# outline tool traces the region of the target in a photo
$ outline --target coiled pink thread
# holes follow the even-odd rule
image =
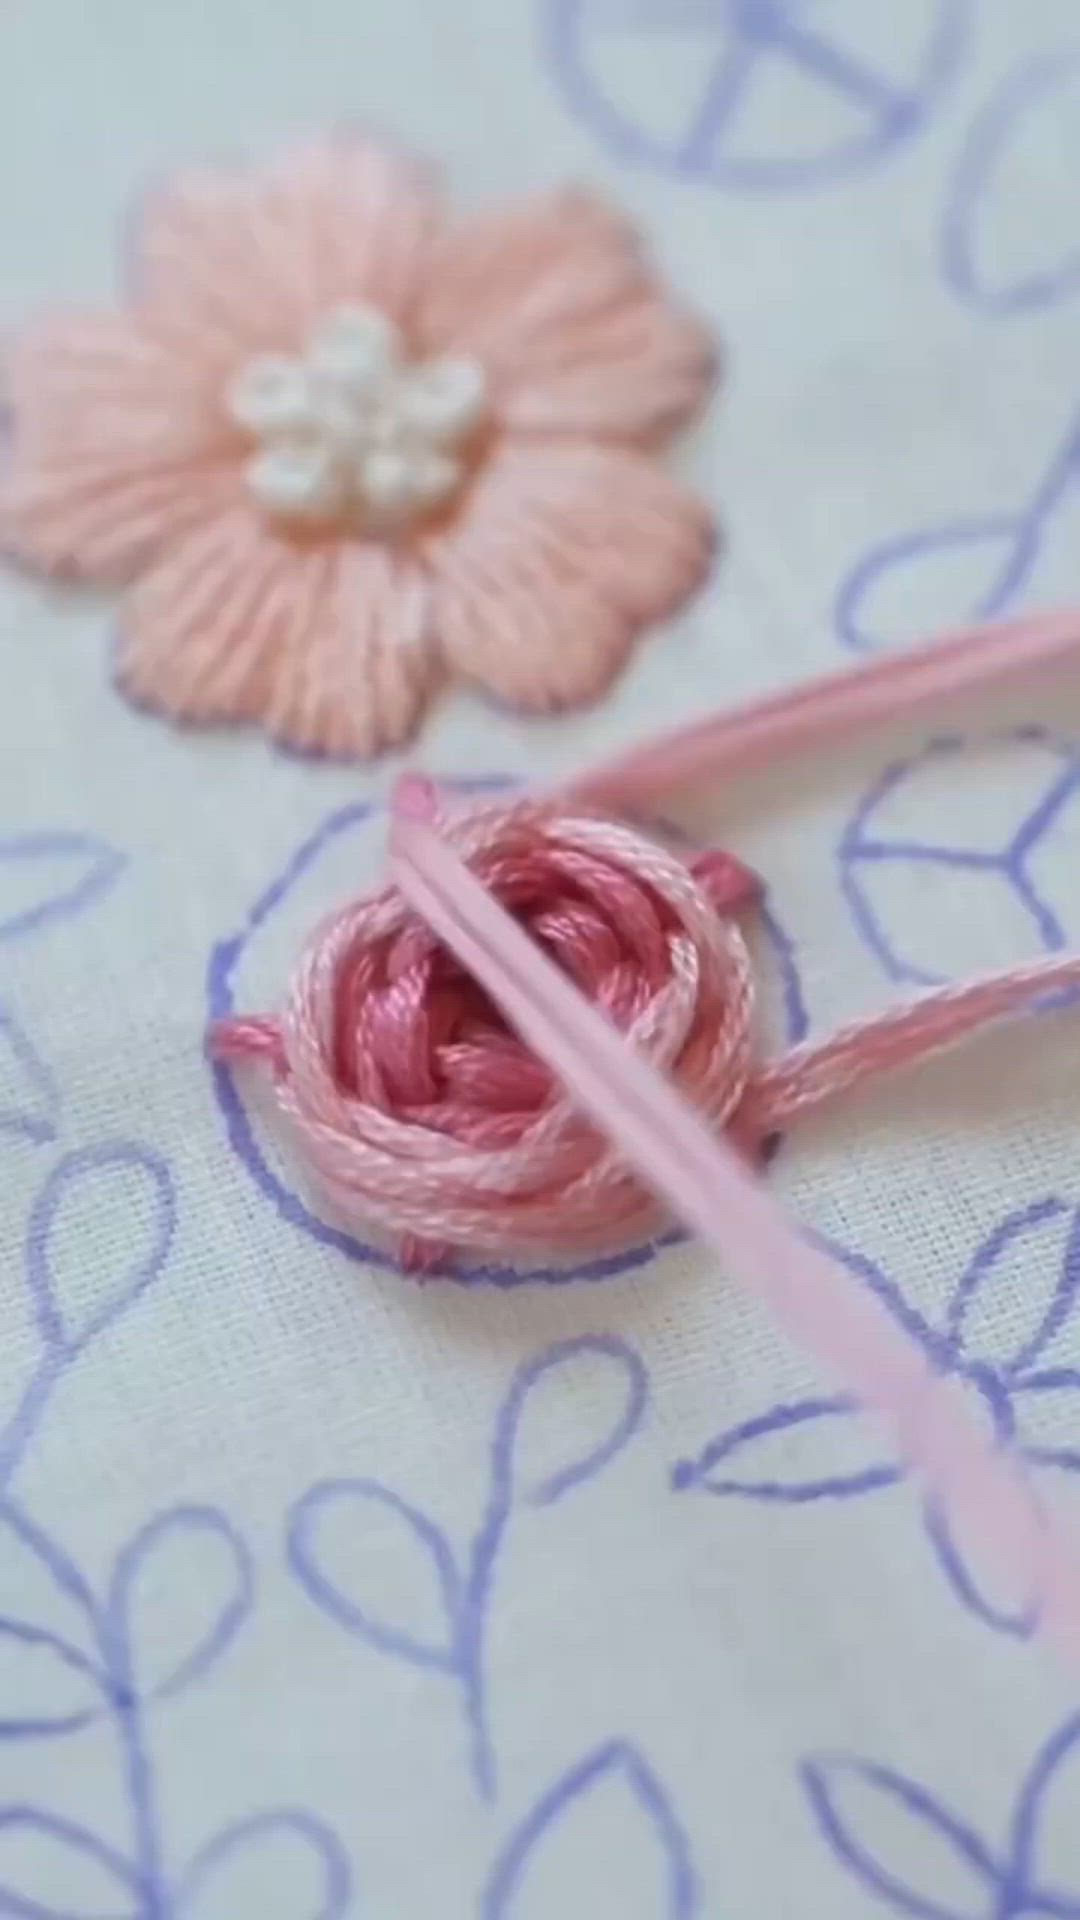
[[[211,1048],[220,1060],[263,1059],[272,1069],[274,1097],[304,1159],[338,1214],[387,1236],[412,1268],[430,1266],[446,1249],[538,1248],[572,1254],[647,1236],[663,1221],[664,1209],[473,980],[394,889],[348,905],[318,926],[299,962],[280,1017],[228,1020],[213,1029]],[[714,1130],[727,1129],[747,1148],[868,1079],[930,1054],[1080,978],[1080,957],[1055,959],[936,993],[849,1026],[768,1066],[754,1058],[754,976],[736,912],[754,898],[753,878],[724,854],[687,862],[630,828],[561,798],[485,807],[447,823],[446,838],[470,869],[646,1060],[669,1075]],[[967,634],[896,659],[880,660],[681,732],[578,784],[579,793],[614,792],[623,800],[673,784],[690,761],[695,771],[746,768],[874,717],[907,712],[948,692],[1013,676],[1071,651],[1080,642],[1080,618],[1060,615]]]
[[[269,1059],[280,1103],[332,1195],[402,1236],[405,1256],[420,1262],[437,1241],[586,1244],[595,1233],[642,1232],[658,1195],[770,1303],[780,1322],[886,1425],[938,1505],[975,1533],[1006,1567],[1025,1567],[1039,1592],[1038,1631],[1080,1661],[1080,1556],[1074,1536],[1036,1503],[1020,1468],[973,1419],[953,1381],[937,1376],[920,1350],[837,1261],[799,1236],[724,1138],[748,1142],[867,1078],[925,1055],[1080,980],[1080,954],[1046,961],[929,995],[796,1050],[772,1067],[755,1068],[751,1040],[753,989],[746,946],[730,912],[749,900],[748,876],[720,855],[695,871],[626,828],[562,805],[528,802],[441,824],[429,784],[412,781],[398,791],[392,852],[400,887],[326,921],[303,958],[282,1020],[227,1021],[211,1037],[220,1057]],[[965,634],[900,659],[878,661],[671,736],[578,783],[578,792],[633,803],[695,774],[746,771],[848,731],[854,722],[908,715],[957,692],[1017,677],[1080,650],[1080,615],[1066,613]]]
[[[338,1212],[399,1242],[408,1265],[427,1266],[448,1248],[539,1247],[567,1253],[645,1236],[659,1225],[663,1210],[560,1088],[553,1073],[515,1034],[486,995],[393,889],[345,907],[318,926],[300,960],[278,1019],[224,1021],[212,1034],[217,1058],[265,1058],[272,1068],[276,1101],[321,1187]],[[753,983],[747,946],[730,911],[758,892],[755,877],[723,855],[704,855],[691,865],[624,826],[529,801],[472,811],[447,826],[448,837],[469,867],[641,1052],[670,1074],[716,1127],[734,1122],[750,1080]]]
[[[939,1510],[994,1554],[1003,1572],[1023,1568],[1038,1595],[1037,1629],[1075,1665],[1080,1661],[1080,1554],[1075,1536],[1035,1499],[1021,1465],[973,1415],[955,1379],[938,1374],[921,1348],[841,1262],[800,1235],[721,1135],[710,1129],[676,1086],[630,1046],[486,889],[438,832],[432,791],[400,793],[393,828],[394,870],[413,907],[490,993],[538,1056],[551,1063],[577,1103],[685,1223],[722,1257],[731,1276],[759,1292],[784,1330],[820,1361],[867,1412],[877,1416]],[[1041,971],[1075,976],[1076,961]]]

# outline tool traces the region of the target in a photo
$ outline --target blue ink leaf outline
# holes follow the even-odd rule
[[[58,1119],[61,1103],[59,1087],[49,1066],[9,1007],[0,1002],[0,1045],[4,1045],[31,1092],[34,1104],[27,1110],[17,1107],[0,1110],[0,1132],[24,1138],[36,1146],[54,1142],[58,1136]]]
[[[1023,1783],[1015,1808],[1010,1835],[1011,1850],[1010,1879],[1018,1887],[1029,1889],[1036,1885],[1036,1858],[1040,1836],[1040,1821],[1047,1792],[1056,1781],[1061,1769],[1080,1749],[1080,1714],[1074,1714],[1054,1732],[1039,1751]],[[1080,1890],[1072,1899],[1040,1889],[1040,1898],[1047,1903],[1044,1910],[1071,1920],[1080,1913]],[[1042,1910],[1033,1904],[1033,1911]]]
[[[75,916],[96,897],[111,886],[126,865],[126,856],[94,836],[66,831],[39,831],[0,838],[0,873],[5,861],[32,861],[40,858],[61,859],[77,858],[84,863],[85,871],[63,890],[45,897],[32,906],[0,920],[0,943],[19,938],[53,922]]]
[[[876,1763],[841,1754],[819,1754],[800,1763],[800,1777],[818,1827],[845,1868],[893,1908],[915,1920],[971,1920],[971,1916],[926,1900],[918,1890],[900,1881],[861,1842],[838,1807],[833,1783],[837,1778],[856,1779],[899,1803],[906,1813],[924,1822],[949,1843],[958,1857],[994,1891],[1002,1884],[1000,1867],[975,1831],[956,1819],[917,1781]]]
[[[191,1905],[218,1864],[229,1859],[249,1840],[274,1832],[288,1831],[299,1835],[319,1858],[325,1871],[325,1899],[317,1914],[304,1916],[302,1920],[339,1920],[345,1915],[353,1890],[353,1875],[350,1861],[337,1834],[320,1819],[300,1809],[278,1808],[243,1817],[222,1829],[203,1846],[188,1866],[176,1891],[174,1912],[177,1920]]]
[[[614,1337],[590,1333],[561,1341],[519,1367],[497,1416],[493,1449],[496,1485],[505,1488],[508,1505],[517,1501],[541,1508],[556,1504],[565,1494],[599,1474],[623,1448],[635,1432],[645,1409],[648,1377],[640,1355],[626,1343]],[[533,1490],[514,1487],[514,1455],[521,1426],[531,1395],[548,1377],[583,1357],[594,1357],[616,1362],[625,1375],[626,1403],[609,1434],[583,1457],[544,1477]]]
[[[0,1501],[0,1525],[6,1525],[49,1575],[53,1583],[64,1598],[73,1602],[88,1621],[96,1635],[99,1622],[99,1611],[92,1591],[76,1564],[18,1503],[7,1497]]]
[[[114,1563],[106,1609],[107,1637],[114,1650],[119,1671],[129,1678],[133,1696],[156,1700],[171,1698],[207,1674],[232,1644],[251,1611],[254,1601],[254,1568],[249,1548],[223,1512],[211,1506],[179,1505],[154,1516],[122,1546]],[[131,1604],[137,1579],[163,1539],[184,1533],[223,1542],[230,1556],[235,1577],[235,1589],[222,1605],[215,1620],[196,1643],[168,1673],[140,1696],[133,1654]]]
[[[998,1221],[976,1249],[946,1305],[944,1324],[952,1359],[963,1364],[970,1360],[964,1328],[984,1286],[993,1282],[1000,1259],[1013,1251],[1016,1242],[1050,1222],[1072,1214],[1072,1223],[1064,1253],[1059,1281],[1043,1316],[1033,1333],[1018,1346],[1011,1359],[1001,1365],[1001,1370],[1010,1380],[1032,1364],[1068,1318],[1080,1289],[1080,1209],[1075,1209],[1056,1196],[1050,1195],[1006,1215]]]
[[[286,1554],[292,1571],[309,1597],[328,1617],[381,1652],[417,1667],[443,1672],[460,1686],[470,1742],[470,1762],[475,1785],[488,1802],[496,1797],[496,1758],[489,1726],[485,1664],[487,1622],[498,1561],[515,1508],[514,1452],[524,1410],[534,1387],[565,1364],[584,1356],[617,1363],[626,1385],[623,1409],[604,1437],[586,1453],[517,1493],[518,1503],[541,1509],[557,1504],[568,1492],[598,1475],[635,1434],[648,1402],[648,1376],[642,1359],[628,1343],[607,1335],[587,1334],[552,1344],[519,1365],[496,1413],[491,1442],[490,1481],[480,1523],[461,1560],[432,1518],[381,1482],[349,1479],[318,1482],[294,1503],[286,1532]],[[425,1643],[357,1607],[322,1571],[312,1539],[312,1523],[325,1503],[355,1491],[394,1512],[425,1550],[434,1569],[449,1633],[446,1648]]]
[[[290,1520],[287,1545],[288,1560],[308,1594],[325,1613],[378,1650],[403,1659],[415,1666],[453,1674],[457,1669],[457,1644],[462,1601],[461,1577],[446,1537],[428,1515],[376,1480],[359,1478],[328,1480],[314,1484],[295,1504]],[[436,1576],[443,1614],[450,1626],[445,1647],[426,1644],[400,1629],[369,1614],[322,1572],[313,1537],[315,1522],[330,1504],[344,1498],[366,1500],[396,1514],[426,1551]]]
[[[159,1275],[168,1256],[176,1226],[176,1196],[170,1166],[160,1154],[131,1142],[117,1140],[68,1151],[53,1167],[34,1200],[25,1240],[26,1279],[43,1345],[68,1361],[78,1356],[133,1305]],[[68,1190],[85,1177],[113,1169],[144,1172],[155,1190],[152,1236],[147,1252],[126,1274],[121,1287],[110,1293],[75,1333],[66,1326],[64,1311],[56,1297],[49,1263],[49,1242],[61,1206],[68,1197]]]
[[[1023,1395],[1063,1391],[1080,1395],[1080,1369],[1069,1367],[1052,1367],[1021,1375],[1011,1383],[1011,1391],[1014,1402]],[[1050,1446],[1029,1442],[1020,1426],[1021,1449],[1026,1460],[1036,1466],[1046,1466],[1070,1472],[1080,1471],[1080,1448]]]
[[[720,1497],[731,1496],[767,1503],[799,1505],[825,1498],[844,1499],[901,1483],[905,1475],[902,1467],[894,1463],[874,1464],[859,1470],[818,1479],[747,1481],[725,1477],[718,1481],[711,1478],[716,1465],[739,1454],[744,1447],[811,1422],[834,1417],[861,1418],[860,1406],[849,1396],[842,1395],[782,1404],[729,1428],[710,1441],[697,1458],[676,1462],[670,1473],[674,1491],[701,1490]]]
[[[1080,241],[1056,268],[1027,273],[994,289],[976,269],[972,214],[982,197],[993,192],[992,178],[1020,124],[1044,103],[1046,95],[1075,82],[1080,69],[1080,48],[1069,42],[1049,51],[1044,49],[1010,73],[979,110],[971,124],[946,191],[940,238],[941,267],[946,283],[962,302],[994,316],[1013,316],[1059,304],[1080,290]]]
[[[574,1765],[543,1794],[512,1833],[496,1861],[480,1901],[480,1920],[512,1920],[514,1901],[534,1853],[560,1821],[563,1815],[601,1782],[616,1776],[624,1780],[662,1847],[667,1863],[668,1894],[665,1920],[691,1920],[699,1912],[700,1886],[690,1851],[689,1840],[662,1785],[641,1753],[627,1740],[611,1740]]]
[[[1035,1630],[1039,1614],[1038,1599],[1010,1609],[998,1604],[984,1593],[966,1551],[957,1541],[947,1516],[937,1502],[928,1498],[924,1503],[924,1522],[928,1539],[945,1579],[963,1606],[995,1631],[1023,1640],[1029,1639]],[[1033,1488],[1030,1495],[1034,1501],[1036,1496]]]
[[[35,1649],[49,1649],[60,1663],[90,1681],[103,1699],[107,1701],[110,1689],[109,1677],[96,1662],[60,1634],[28,1621],[0,1614],[0,1638]],[[101,1716],[102,1706],[96,1706],[63,1715],[13,1718],[0,1714],[0,1743],[12,1740],[62,1736],[79,1731]]]
[[[144,1890],[130,1862],[93,1832],[68,1818],[28,1803],[13,1803],[0,1807],[0,1844],[6,1831],[28,1829],[93,1861],[116,1880],[126,1893],[142,1901]],[[0,1911],[16,1920],[104,1920],[99,1911],[96,1915],[82,1914],[66,1909],[62,1912],[19,1893],[0,1878]]]

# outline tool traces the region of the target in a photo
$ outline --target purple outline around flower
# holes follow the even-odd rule
[[[256,1187],[286,1223],[354,1261],[400,1274],[400,1262],[385,1250],[322,1218],[300,1190],[280,1175],[264,1150],[245,1097],[244,1078],[222,1063],[211,1063],[213,1090],[230,1146]],[[261,892],[236,933],[218,942],[210,954],[207,977],[207,1008],[210,1021],[237,1013],[237,974],[264,924],[280,911],[290,895],[342,836],[363,830],[384,811],[380,802],[363,800],[347,804],[328,815],[293,851],[288,861]],[[568,1265],[513,1266],[497,1261],[446,1260],[430,1276],[467,1285],[489,1285],[506,1288],[536,1283],[554,1286],[605,1281],[650,1264],[659,1251],[684,1237],[675,1229],[655,1239]],[[793,943],[768,901],[756,912],[762,943],[776,969],[784,1039],[793,1045],[805,1037],[809,1022]],[[442,783],[449,791],[468,796],[484,796],[509,791],[515,783],[499,774],[472,778],[448,777]],[[297,929],[298,946],[304,930]]]
[[[814,1755],[802,1763],[801,1778],[815,1824],[842,1867],[887,1908],[916,1920],[1080,1920],[1080,1863],[1074,1846],[1067,1866],[1071,1884],[1063,1885],[1047,1855],[1053,1844],[1048,1802],[1070,1789],[1073,1802],[1080,1787],[1080,1715],[1074,1713],[1043,1743],[1023,1780],[1000,1847],[992,1846],[919,1782],[876,1763],[848,1755]],[[961,1907],[941,1891],[941,1869],[947,1858],[951,1884],[968,1883]],[[859,1832],[872,1805],[875,1837]],[[934,1863],[926,1877],[912,1878],[931,1851]],[[862,1813],[853,1806],[858,1795]]]
[[[968,1389],[1000,1447],[1010,1450],[1033,1473],[1080,1473],[1080,1368],[1043,1363],[1050,1345],[1072,1320],[1080,1287],[1080,1212],[1052,1195],[1004,1217],[983,1240],[952,1291],[939,1326],[931,1325],[880,1267],[862,1255],[832,1244],[830,1250],[890,1311],[940,1374],[952,1377]],[[901,1462],[872,1456],[859,1465],[815,1473],[811,1466],[780,1472],[754,1466],[757,1451],[767,1456],[778,1436],[798,1432],[803,1445],[838,1421],[848,1427],[862,1418],[854,1400],[839,1394],[780,1404],[717,1434],[696,1458],[678,1462],[672,1470],[672,1488],[752,1501],[774,1509],[865,1498],[897,1485],[906,1476]],[[1054,1256],[1054,1282],[1048,1299],[1002,1358],[987,1353],[974,1330],[977,1315],[1017,1254],[1023,1255],[1034,1282],[1038,1263],[1046,1264],[1045,1239],[1065,1232],[1063,1250]],[[1032,1601],[1004,1604],[985,1590],[985,1575],[973,1565],[948,1516],[926,1500],[923,1510],[929,1544],[952,1591],[965,1607],[991,1628],[1025,1639],[1033,1633],[1037,1617]],[[1075,1403],[1075,1444],[1042,1444],[1034,1421],[1062,1396]]]

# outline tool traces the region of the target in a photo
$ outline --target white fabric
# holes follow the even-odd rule
[[[0,1212],[5,1311],[0,1569],[0,1911],[253,1920],[726,1916],[1017,1915],[1048,1887],[1080,1908],[1079,1754],[1064,1752],[1040,1797],[1024,1783],[1080,1697],[1080,1681],[985,1615],[1013,1605],[955,1545],[950,1582],[912,1489],[864,1479],[879,1459],[854,1418],[821,1415],[728,1451],[708,1474],[815,1496],[766,1502],[702,1489],[705,1445],[777,1407],[831,1395],[706,1254],[678,1246],[605,1283],[507,1289],[408,1285],[285,1219],[230,1146],[202,1051],[210,956],[334,810],[383,798],[394,769],[322,766],[273,754],[258,737],[178,733],[127,708],[109,686],[110,606],[66,601],[9,572],[0,583]],[[871,549],[929,529],[844,606],[866,635],[900,643],[979,606],[1068,599],[1080,589],[1074,408],[1080,304],[1075,190],[1080,102],[1070,0],[827,0],[768,9],[712,0],[200,1],[40,0],[2,10],[1,321],[110,295],[129,202],[146,181],[208,154],[266,151],[297,128],[368,115],[442,159],[465,202],[583,176],[639,215],[674,282],[714,320],[730,359],[725,389],[687,461],[722,518],[727,549],[698,607],[646,645],[614,696],[589,715],[541,726],[450,697],[415,756],[437,774],[553,776],[670,721],[843,659],[841,588]],[[914,986],[1080,938],[1080,718],[1073,688],[958,717],[693,809],[696,822],[762,869],[816,1030]],[[960,1304],[973,1381],[1043,1446],[1080,1451],[1080,1321],[1066,1292],[1039,1358],[1024,1351],[1057,1284],[1074,1272],[1080,1024],[1066,1009],[864,1097],[787,1145],[771,1178],[798,1213],[885,1273],[936,1330],[979,1247],[1007,1218],[1015,1228]],[[332,834],[236,960],[238,1004],[269,1006],[312,916],[379,873],[378,817]],[[711,142],[694,112],[723,48],[743,61]],[[492,1432],[517,1370],[541,1359],[514,1430],[493,1470]],[[466,1711],[469,1658],[489,1731],[477,1754]],[[441,1528],[461,1571],[443,1569],[416,1512]],[[1059,1464],[1038,1485],[1070,1507],[1076,1477]],[[893,761],[906,766],[854,829],[855,811]],[[258,1122],[273,1175],[306,1196]],[[1055,741],[995,737],[1027,721],[1051,727]],[[1007,869],[1003,852],[1032,818],[1031,841]],[[940,85],[918,92],[928,46]]]

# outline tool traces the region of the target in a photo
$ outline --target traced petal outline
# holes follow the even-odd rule
[[[946,1310],[945,1325],[954,1359],[968,1358],[965,1326],[972,1308],[984,1286],[993,1281],[998,1262],[1024,1236],[1035,1233],[1049,1221],[1058,1220],[1072,1212],[1072,1222],[1062,1260],[1060,1278],[1041,1321],[1028,1339],[1022,1342],[1008,1363],[994,1363],[1009,1379],[1032,1363],[1068,1318],[1080,1289],[1080,1210],[1072,1209],[1057,1196],[1048,1196],[1004,1217],[979,1244],[952,1294]]]
[[[0,1109],[0,1131],[24,1138],[37,1146],[55,1140],[58,1132],[58,1117],[61,1103],[59,1089],[50,1068],[10,1009],[0,1004],[0,1044],[6,1043],[7,1049],[33,1093],[36,1110],[24,1111],[19,1108]]]
[[[336,1622],[380,1651],[405,1659],[416,1666],[454,1674],[458,1666],[457,1636],[462,1604],[461,1580],[454,1557],[444,1534],[427,1514],[381,1483],[369,1478],[327,1480],[316,1484],[297,1501],[291,1517],[287,1546],[291,1566],[312,1600]],[[427,1551],[436,1576],[442,1608],[450,1629],[446,1646],[430,1645],[367,1613],[322,1572],[313,1536],[316,1520],[330,1503],[345,1498],[367,1500],[396,1514]]]
[[[1039,1610],[1037,1600],[1016,1611],[1002,1609],[984,1596],[962,1548],[955,1539],[946,1516],[933,1500],[924,1501],[924,1520],[928,1538],[945,1578],[962,1604],[990,1627],[1019,1639],[1029,1639],[1035,1628]]]
[[[990,1891],[1001,1887],[1001,1869],[976,1832],[954,1818],[923,1786],[907,1777],[875,1763],[840,1754],[820,1754],[803,1761],[798,1772],[820,1830],[843,1865],[873,1891],[913,1920],[974,1920],[972,1916],[924,1899],[922,1895],[899,1881],[866,1850],[838,1811],[832,1783],[835,1776],[854,1777],[899,1801],[907,1813],[924,1820],[948,1840],[970,1867],[986,1881]]]
[[[7,1616],[0,1616],[0,1638],[38,1649],[49,1648],[61,1663],[91,1681],[100,1695],[107,1696],[109,1688],[108,1677],[95,1662],[61,1635],[33,1623]],[[41,1738],[68,1734],[80,1730],[99,1716],[101,1707],[91,1707],[71,1714],[17,1718],[0,1715],[0,1742],[25,1738]]]
[[[1010,73],[975,115],[947,187],[940,240],[942,263],[947,281],[963,300],[987,313],[1002,316],[1053,306],[1071,297],[1080,285],[1080,245],[1053,265],[992,285],[979,268],[974,228],[982,200],[995,195],[994,173],[1008,154],[1019,127],[1043,106],[1047,94],[1076,83],[1078,58],[1076,43],[1065,43],[1050,51],[1044,50]]]
[[[198,1894],[208,1875],[219,1862],[227,1859],[249,1839],[274,1831],[288,1830],[299,1834],[320,1857],[326,1870],[324,1903],[316,1914],[304,1916],[302,1920],[338,1920],[345,1914],[353,1889],[353,1875],[350,1861],[339,1838],[328,1825],[302,1809],[281,1808],[264,1811],[241,1819],[224,1828],[202,1848],[187,1868],[176,1893],[175,1910],[178,1917]]]
[[[6,1830],[22,1827],[42,1834],[92,1859],[119,1881],[126,1894],[141,1900],[144,1891],[130,1862],[86,1828],[64,1817],[26,1803],[0,1807],[0,1838]],[[26,1897],[0,1881],[0,1912],[12,1916],[12,1920],[99,1920],[99,1916],[80,1915],[69,1909],[63,1912]]]
[[[1080,1714],[1074,1714],[1055,1730],[1041,1748],[1026,1777],[1016,1804],[1011,1829],[1010,1882],[1028,1895],[1028,1903],[1032,1911],[1043,1911],[1071,1920],[1080,1913],[1080,1890],[1071,1898],[1041,1890],[1033,1899],[1029,1890],[1037,1886],[1036,1874],[1040,1816],[1044,1797],[1063,1763],[1080,1748]]]
[[[71,832],[32,832],[20,835],[0,837],[0,869],[5,861],[89,856],[89,863],[82,875],[63,891],[5,918],[0,918],[0,943],[32,932],[53,921],[72,917],[110,886],[126,864],[126,857],[97,837]]]
[[[942,550],[989,545],[1005,549],[1005,557],[990,575],[988,588],[955,614],[948,624],[991,618],[1003,609],[1028,575],[1038,555],[1040,531],[1013,514],[1002,514],[923,526],[883,540],[861,556],[842,583],[835,600],[834,619],[842,642],[856,652],[877,652],[902,643],[865,624],[864,602],[871,598],[880,580],[895,570]],[[928,983],[931,977],[913,970],[902,977]],[[911,636],[913,640],[924,630],[921,624]]]
[[[77,1566],[17,1503],[8,1498],[0,1502],[0,1524],[7,1525],[19,1540],[44,1568],[64,1597],[74,1602],[96,1631],[99,1621],[97,1604],[91,1589]]]
[[[43,1344],[71,1359],[78,1355],[127,1310],[155,1280],[168,1256],[176,1225],[176,1196],[171,1171],[164,1157],[137,1144],[120,1140],[69,1151],[55,1164],[35,1199],[26,1233],[25,1252],[26,1278]],[[144,1259],[130,1269],[122,1288],[107,1295],[104,1302],[74,1335],[66,1325],[63,1308],[55,1294],[50,1271],[49,1242],[55,1221],[69,1187],[84,1176],[112,1168],[142,1170],[156,1188],[156,1219],[152,1243]]]
[[[111,1638],[121,1657],[122,1671],[130,1676],[133,1690],[137,1689],[131,1630],[131,1602],[135,1581],[161,1540],[174,1532],[211,1536],[227,1545],[236,1575],[236,1588],[207,1632],[161,1681],[156,1682],[145,1697],[157,1699],[172,1697],[203,1676],[222,1657],[250,1613],[254,1600],[254,1569],[249,1549],[223,1513],[213,1507],[180,1505],[156,1515],[133,1535],[116,1556],[109,1592],[107,1612]]]
[[[1022,1376],[1011,1384],[1010,1392],[1014,1410],[1022,1414],[1024,1395],[1044,1392],[1069,1391],[1078,1395],[1077,1406],[1080,1415],[1080,1370],[1070,1367],[1053,1367]],[[1067,1471],[1080,1471],[1080,1431],[1076,1447],[1057,1447],[1026,1443],[1022,1423],[1018,1422],[1019,1450],[1031,1465],[1052,1467]]]
[[[691,1920],[700,1910],[700,1885],[691,1857],[689,1841],[660,1782],[638,1750],[630,1742],[614,1740],[595,1750],[566,1772],[539,1799],[512,1834],[497,1859],[481,1899],[481,1920],[512,1920],[512,1903],[534,1850],[558,1824],[563,1814],[602,1780],[616,1774],[622,1774],[661,1842],[668,1864],[668,1900],[665,1920]]]
[[[497,1417],[493,1447],[496,1487],[505,1487],[508,1499],[518,1499],[538,1508],[553,1505],[569,1491],[596,1476],[622,1449],[635,1433],[646,1407],[648,1388],[647,1373],[641,1357],[628,1343],[611,1336],[588,1334],[556,1343],[518,1369]],[[540,1480],[534,1488],[516,1488],[513,1481],[514,1455],[522,1419],[531,1394],[542,1380],[586,1354],[616,1361],[625,1375],[627,1403],[606,1438],[581,1458]]]
[[[681,1460],[672,1469],[671,1480],[674,1490],[698,1489],[719,1496],[732,1496],[769,1503],[806,1504],[823,1498],[839,1499],[857,1497],[898,1483],[906,1476],[900,1464],[876,1464],[855,1473],[802,1482],[776,1481],[749,1482],[733,1479],[712,1480],[711,1473],[720,1462],[737,1454],[747,1444],[822,1418],[859,1416],[860,1408],[850,1396],[840,1395],[778,1405],[727,1430],[709,1442],[697,1460]]]

